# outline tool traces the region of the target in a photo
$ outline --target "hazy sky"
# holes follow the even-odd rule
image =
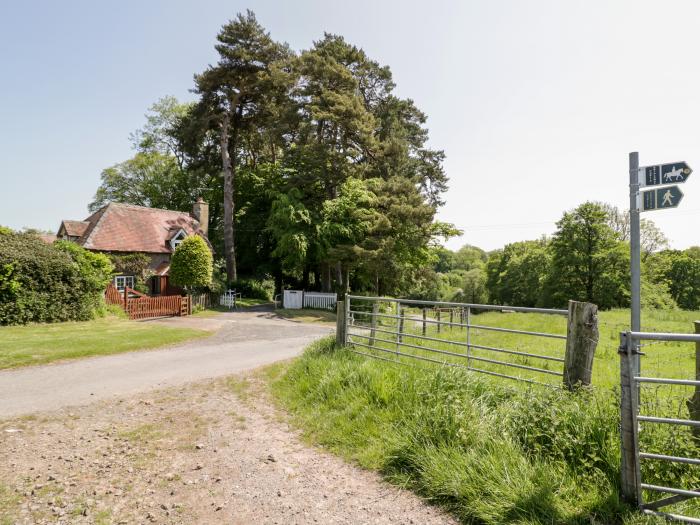
[[[162,95],[191,99],[192,76],[217,60],[213,45],[220,26],[240,11],[251,8],[275,39],[288,42],[296,50],[307,48],[326,31],[341,34],[393,71],[399,96],[412,98],[427,115],[432,147],[445,149],[450,188],[439,217],[464,229],[464,236],[448,243],[453,248],[467,242],[490,250],[509,242],[552,233],[562,212],[586,200],[602,200],[624,207],[628,201],[628,151],[639,150],[642,165],[685,160],[698,171],[682,188],[686,195],[679,209],[649,213],[678,249],[700,243],[700,41],[700,2],[688,1],[424,1],[171,1],[0,1],[0,223],[17,229],[26,226],[55,230],[62,219],[84,219],[102,169],[132,156],[128,134],[143,125],[145,110]]]

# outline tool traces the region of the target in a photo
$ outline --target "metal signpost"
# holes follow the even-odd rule
[[[643,212],[677,207],[682,199],[683,194],[678,186],[673,184],[685,183],[693,171],[686,162],[679,162],[640,167],[638,152],[633,152],[629,154],[630,196],[630,234],[631,256],[631,331],[636,332],[640,331],[641,295],[640,291],[641,283],[640,213]],[[649,190],[640,192],[641,187],[654,187]]]

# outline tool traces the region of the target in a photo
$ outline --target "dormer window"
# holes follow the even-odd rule
[[[187,236],[186,232],[182,229],[181,229],[171,238],[170,242],[172,250],[175,251],[175,250],[179,245]]]

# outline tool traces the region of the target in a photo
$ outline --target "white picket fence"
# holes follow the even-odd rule
[[[315,309],[326,309],[331,310],[335,309],[337,301],[337,294],[333,293],[308,292],[297,290],[285,290],[283,296],[283,307],[290,309],[312,308]]]
[[[336,307],[337,299],[337,294],[333,293],[304,292],[303,301],[303,307],[306,308],[327,309],[332,310]]]

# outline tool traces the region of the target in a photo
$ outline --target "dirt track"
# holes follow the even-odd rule
[[[383,483],[377,476],[349,465],[335,457],[304,444],[272,406],[262,380],[253,375],[250,379],[232,378],[207,381],[89,405],[80,409],[67,409],[0,422],[0,523],[122,523],[331,524],[450,524],[455,522],[413,495]]]

